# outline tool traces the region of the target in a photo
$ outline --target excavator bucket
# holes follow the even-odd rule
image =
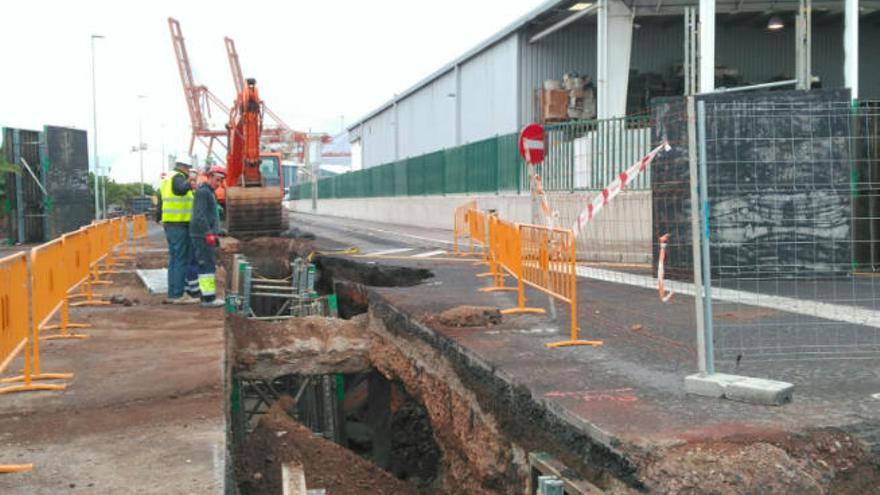
[[[286,228],[282,211],[282,190],[278,187],[227,187],[225,202],[226,229],[230,236],[242,239],[264,236],[276,236]]]

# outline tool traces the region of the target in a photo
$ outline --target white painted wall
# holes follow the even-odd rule
[[[455,145],[455,84],[454,71],[451,70],[437,79],[406,98],[398,102],[398,116],[400,120],[399,141],[399,151],[401,159],[425,154]]]
[[[518,36],[513,34],[461,65],[461,80],[462,144],[480,140],[497,135],[518,131],[517,116],[517,78]]]
[[[361,138],[351,143],[351,171],[361,170],[364,166],[363,159],[363,154],[362,143]]]
[[[362,159],[363,167],[367,168],[393,161],[395,160],[395,132],[394,107],[390,107],[366,122],[360,128],[362,152]]]

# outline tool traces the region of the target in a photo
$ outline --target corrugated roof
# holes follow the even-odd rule
[[[389,107],[393,106],[394,102],[403,99],[451,70],[457,65],[461,64],[495,44],[547,12],[559,5],[577,3],[572,0],[548,0],[485,40],[473,48],[420,81],[361,118],[346,129],[350,131]]]
[[[568,6],[575,4],[580,0],[548,0],[455,59],[359,119],[346,128],[350,133],[365,122],[423,87],[512,34],[539,19],[552,23],[572,13],[566,11]],[[737,13],[756,12],[773,10],[780,11],[796,10],[800,0],[716,0],[716,13]],[[699,6],[699,0],[622,0],[628,7],[634,10],[636,15],[667,15],[679,13],[684,6]],[[843,0],[813,0],[812,5],[814,11],[842,10],[844,6]],[[880,0],[861,0],[859,4],[862,15],[880,9]],[[566,6],[559,12],[557,7]],[[357,133],[353,133],[353,138],[357,138]],[[591,0],[595,3],[600,0]]]

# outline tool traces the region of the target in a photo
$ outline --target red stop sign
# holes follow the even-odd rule
[[[545,137],[544,128],[538,124],[532,123],[523,128],[519,137],[519,152],[527,164],[534,165],[542,162],[544,158],[544,143]]]

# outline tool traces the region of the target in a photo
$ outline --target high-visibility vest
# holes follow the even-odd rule
[[[162,222],[181,223],[190,221],[193,199],[193,192],[189,188],[186,194],[181,196],[173,193],[173,180],[175,176],[180,175],[187,179],[187,175],[176,170],[162,181],[160,191],[162,202]]]

